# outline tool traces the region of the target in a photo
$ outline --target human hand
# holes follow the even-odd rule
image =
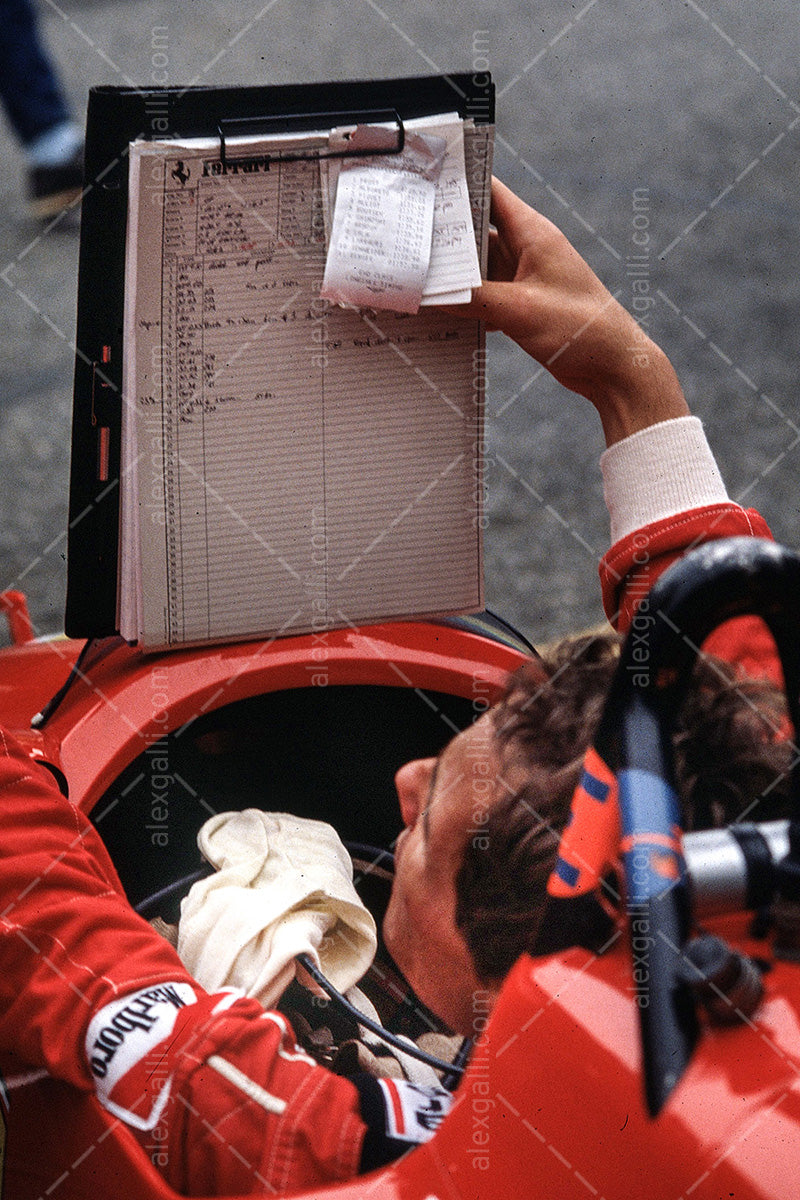
[[[590,400],[600,415],[608,446],[633,432],[672,417],[687,415],[688,409],[680,385],[668,359],[603,284],[558,229],[495,178],[492,191],[492,220],[495,227],[490,236],[489,279],[474,291],[470,304],[454,307],[450,311],[484,319],[490,328],[502,330],[551,372],[562,385]]]
[[[257,1001],[230,990],[211,994],[182,980],[144,988],[108,1003],[91,1019],[86,1040],[86,1052],[100,1103],[129,1128],[171,1186],[187,1195],[251,1195],[254,1180],[261,1182],[266,1196],[348,1177],[356,1170],[363,1131],[355,1089],[299,1050],[288,1022],[279,1013],[267,1012]]]

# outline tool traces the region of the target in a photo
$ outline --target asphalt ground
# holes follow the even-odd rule
[[[499,89],[495,172],[561,226],[614,292],[630,307],[636,298],[625,260],[647,240],[647,306],[638,313],[675,362],[693,409],[703,418],[732,496],[762,510],[779,540],[800,544],[796,479],[800,447],[796,357],[800,288],[798,268],[798,15],[795,0],[767,0],[746,7],[738,0],[612,0],[479,3],[475,0],[403,3],[399,0],[312,3],[287,0],[187,0],[162,4],[148,0],[41,0],[43,31],[77,115],[92,84],[282,83],[491,69]],[[26,590],[37,633],[55,633],[63,622],[70,422],[78,235],[73,216],[39,227],[26,217],[22,157],[5,125],[0,133],[0,584]],[[487,601],[537,642],[602,620],[596,565],[609,540],[597,459],[602,446],[599,423],[588,405],[565,392],[499,335],[491,335],[487,408],[488,460]]]

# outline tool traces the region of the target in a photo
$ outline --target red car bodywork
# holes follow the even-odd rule
[[[476,995],[474,1029],[480,1035],[453,1110],[431,1141],[383,1172],[304,1195],[383,1200],[502,1200],[513,1197],[679,1200],[796,1200],[800,1162],[800,970],[775,962],[765,976],[765,998],[753,1018],[726,1028],[705,1029],[688,1070],[656,1121],[648,1118],[643,1104],[638,1023],[628,940],[622,931],[600,958],[582,949],[517,962],[492,1013]],[[14,610],[16,644],[0,651],[0,721],[68,785],[71,801],[89,814],[147,743],[193,719],[250,697],[314,686],[312,675],[323,673],[325,685],[371,685],[461,696],[478,714],[497,692],[507,672],[524,660],[523,650],[480,632],[438,623],[391,624],[260,643],[193,649],[146,657],[119,643],[75,681],[41,730],[31,730],[31,720],[62,685],[82,646],[69,640],[28,641],[23,607],[6,601]],[[128,1132],[90,1097],[50,1079],[16,1090],[8,1116],[7,1155],[31,1166],[27,1191],[8,1192],[12,1200],[46,1195],[58,1200],[87,1200],[115,1194],[128,1200],[166,1200],[174,1195]],[[766,944],[748,942],[749,916],[735,913],[710,926],[735,945],[765,957]]]

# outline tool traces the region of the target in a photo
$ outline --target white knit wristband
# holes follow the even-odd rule
[[[729,498],[699,418],[685,415],[662,422],[630,435],[605,451],[600,460],[604,486],[604,495],[611,521],[612,544],[645,525],[697,507],[727,502]]]

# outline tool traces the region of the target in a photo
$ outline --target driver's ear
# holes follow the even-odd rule
[[[413,760],[403,765],[394,776],[403,822],[408,827],[412,827],[420,815],[428,797],[431,779],[437,760],[433,758]]]

